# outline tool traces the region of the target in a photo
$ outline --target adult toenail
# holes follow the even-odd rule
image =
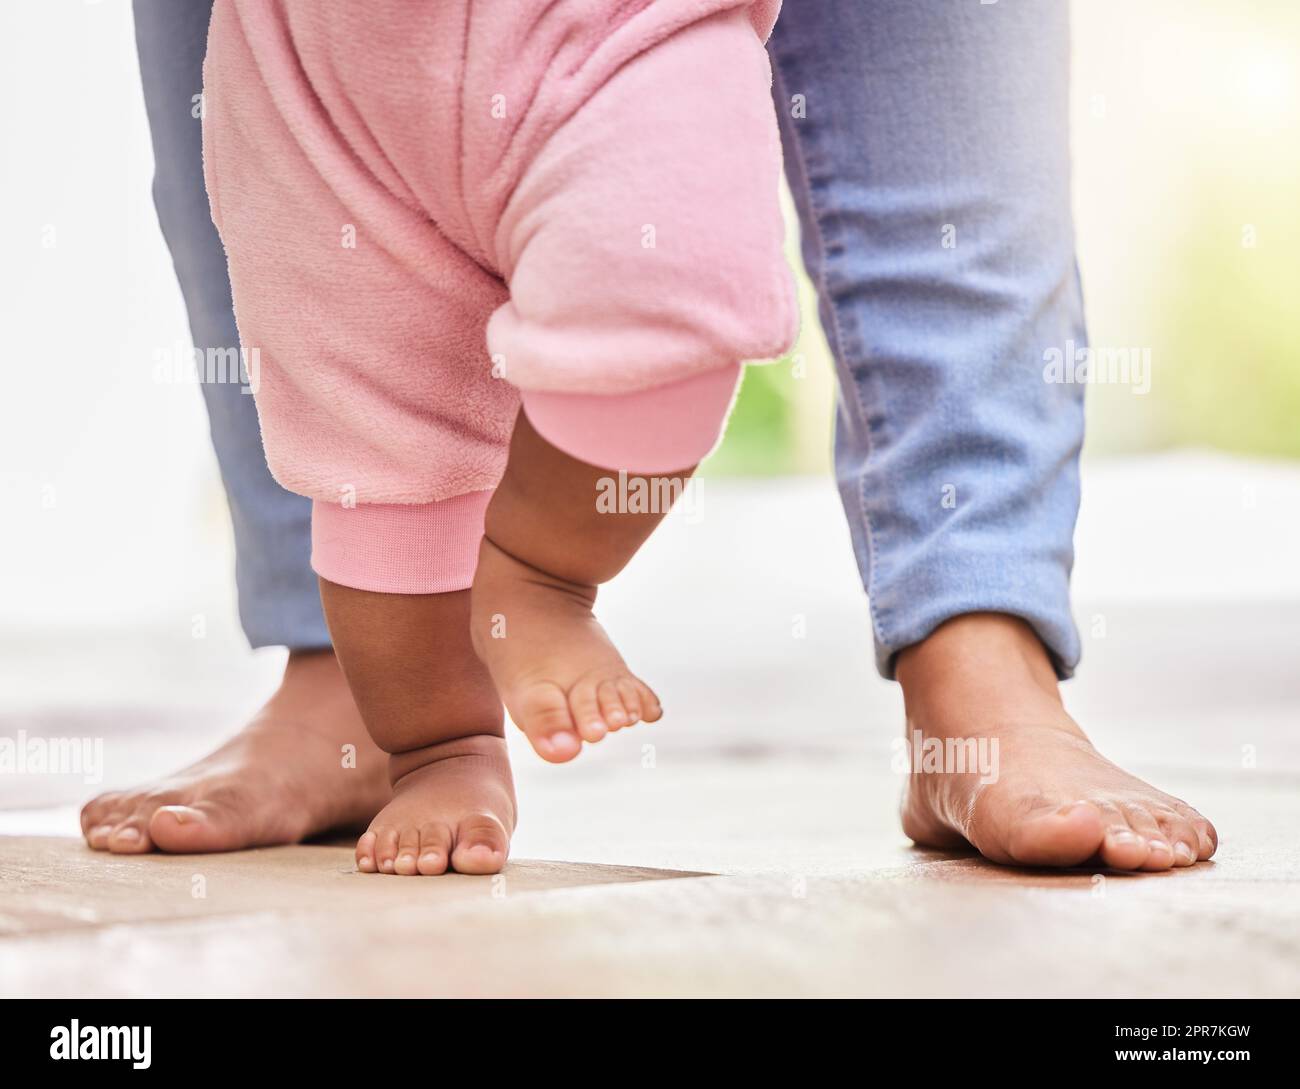
[[[1108,832],[1108,839],[1112,842],[1118,844],[1130,844],[1139,842],[1139,838],[1134,832],[1124,829],[1116,829]]]
[[[173,816],[176,821],[181,824],[202,822],[207,818],[202,811],[186,806],[161,806],[159,812],[165,812]]]
[[[119,831],[114,837],[118,842],[133,842],[140,840],[140,833],[135,827],[128,827]]]
[[[1169,846],[1165,841],[1157,839],[1153,839],[1148,841],[1149,848],[1154,852],[1167,853],[1171,850]]]
[[[92,828],[90,834],[92,837],[101,835],[106,836],[113,830],[111,825],[104,824]]]
[[[1179,841],[1174,848],[1174,854],[1184,862],[1191,863],[1197,859],[1195,853],[1186,843]]]

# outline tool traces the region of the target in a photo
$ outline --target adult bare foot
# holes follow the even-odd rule
[[[952,619],[923,641],[901,652],[896,666],[907,709],[910,752],[922,751],[930,739],[937,768],[913,767],[902,804],[903,831],[919,844],[946,847],[969,843],[995,863],[1032,866],[1075,866],[1091,861],[1119,870],[1161,870],[1192,865],[1213,855],[1219,842],[1213,825],[1189,805],[1134,777],[1099,754],[1063,707],[1048,655],[1027,623],[1001,614],[973,614]],[[942,744],[964,742],[967,754],[976,753],[981,740],[990,756],[992,739],[998,741],[994,774],[943,767]]]
[[[168,778],[131,790],[100,795],[84,806],[80,823],[88,844],[94,849],[133,854],[156,850],[179,853],[229,851],[257,846],[293,843],[330,829],[367,823],[391,797],[387,757],[369,738],[332,651],[291,653],[280,688],[240,733],[206,758]],[[345,753],[345,746],[354,746],[355,758]]]

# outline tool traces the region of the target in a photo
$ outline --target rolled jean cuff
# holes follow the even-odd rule
[[[325,580],[354,589],[393,594],[439,594],[467,589],[472,585],[491,490],[483,490],[425,504],[359,504],[353,507],[316,500],[312,512],[312,569]]]
[[[947,620],[974,613],[1000,613],[1020,618],[1030,625],[1048,652],[1059,680],[1071,678],[1082,654],[1080,640],[1070,608],[1068,585],[1061,569],[1048,564],[1038,579],[1023,576],[1010,581],[994,570],[946,584],[920,578],[921,583],[931,581],[931,586],[910,586],[897,608],[891,608],[886,600],[872,603],[877,669],[884,678],[893,680],[898,652],[928,637]],[[1003,562],[1008,569],[1015,566],[1010,559]]]
[[[648,389],[622,394],[583,394],[524,390],[522,395],[523,409],[535,430],[549,443],[575,459],[597,467],[640,473],[666,473],[696,466],[719,442],[738,387],[743,366],[733,364]]]

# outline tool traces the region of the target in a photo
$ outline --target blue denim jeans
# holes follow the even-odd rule
[[[925,637],[946,619],[977,610],[1022,616],[1037,631],[1063,677],[1072,671],[1081,652],[1068,601],[1072,540],[1079,500],[1078,459],[1083,437],[1083,386],[1046,383],[1043,352],[1085,342],[1070,204],[1068,123],[1069,53],[1068,4],[1034,0],[981,4],[968,0],[794,0],[786,3],[770,45],[789,182],[800,214],[804,263],[818,291],[821,319],[837,364],[840,391],[836,431],[836,473],[872,617],[878,668],[890,677],[896,652]]]
[[[1050,385],[1043,380],[1043,351],[1085,341],[1069,204],[1067,7],[1058,2],[939,0],[789,0],[770,46],[789,177],[801,220],[805,264],[819,291],[821,315],[838,367],[841,391],[836,433],[836,473],[871,610],[879,668],[888,677],[895,654],[953,616],[986,609],[1019,615],[1031,623],[1066,676],[1080,654],[1067,597],[1083,425],[1082,385]],[[190,109],[199,90],[210,2],[134,0],[137,42],[156,161],[155,199],[199,348],[238,345],[222,248],[210,221],[202,178],[200,128]],[[251,644],[315,648],[329,643],[310,560],[309,502],[278,487],[265,468],[253,400],[235,384],[202,387],[235,526],[241,619]]]
[[[154,199],[162,231],[171,254],[187,311],[195,348],[235,348],[239,345],[223,248],[211,219],[203,178],[200,123],[193,113],[193,96],[200,94],[211,0],[134,0],[133,7],[139,63],[155,159]],[[330,646],[315,575],[310,566],[310,501],[281,488],[271,477],[264,458],[254,400],[241,385],[226,380],[202,383],[212,438],[232,516],[236,546],[236,575],[241,623],[252,646],[285,645],[293,649],[317,649]]]

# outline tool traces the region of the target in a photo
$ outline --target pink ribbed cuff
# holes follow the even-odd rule
[[[478,491],[426,504],[359,504],[352,508],[317,500],[312,505],[312,568],[328,581],[356,589],[397,594],[433,594],[464,590],[472,584],[491,491]]]
[[[522,392],[523,408],[535,430],[555,447],[577,459],[594,466],[637,473],[664,473],[693,467],[712,451],[721,435],[739,384],[741,365],[734,364],[643,391],[614,395],[559,393],[528,390]]]

